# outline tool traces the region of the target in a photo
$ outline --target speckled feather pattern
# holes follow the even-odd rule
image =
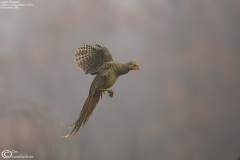
[[[112,57],[108,49],[97,44],[93,46],[92,46],[85,44],[81,46],[75,54],[76,62],[77,62],[77,66],[83,69],[83,70],[86,74],[91,73],[96,73],[98,72],[98,68],[102,66],[105,62],[113,61]]]

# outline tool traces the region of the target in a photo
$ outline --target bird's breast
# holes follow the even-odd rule
[[[108,89],[106,88],[111,88],[115,83],[118,77],[119,76],[112,75],[107,77],[106,77],[104,81],[105,81],[103,87],[103,88]]]

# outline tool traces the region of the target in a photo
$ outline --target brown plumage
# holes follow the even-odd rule
[[[78,67],[82,68],[85,74],[89,74],[96,75],[91,85],[88,96],[77,120],[74,124],[70,125],[60,124],[62,125],[69,128],[69,127],[74,126],[74,127],[71,133],[62,137],[67,138],[72,138],[76,134],[80,127],[84,126],[84,125],[88,120],[100,99],[105,91],[108,91],[110,97],[113,97],[113,90],[109,88],[112,87],[116,81],[119,76],[127,73],[131,70],[139,70],[139,67],[137,63],[132,61],[128,63],[124,64],[113,61],[112,57],[108,49],[99,45],[92,46],[84,44],[78,50],[75,54],[76,59]]]

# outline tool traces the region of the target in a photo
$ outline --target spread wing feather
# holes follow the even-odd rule
[[[92,74],[97,74],[99,71],[99,67],[100,67],[106,62],[114,61],[113,60],[111,54],[108,49],[97,44],[96,44],[93,46],[85,44],[83,44],[78,50],[75,54],[75,57],[77,62],[77,66],[83,69],[86,75],[87,74],[91,73]]]

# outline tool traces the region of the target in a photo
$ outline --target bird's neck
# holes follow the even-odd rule
[[[119,68],[118,66],[116,72],[118,76],[128,73],[130,70],[130,68],[125,64],[118,63]]]

